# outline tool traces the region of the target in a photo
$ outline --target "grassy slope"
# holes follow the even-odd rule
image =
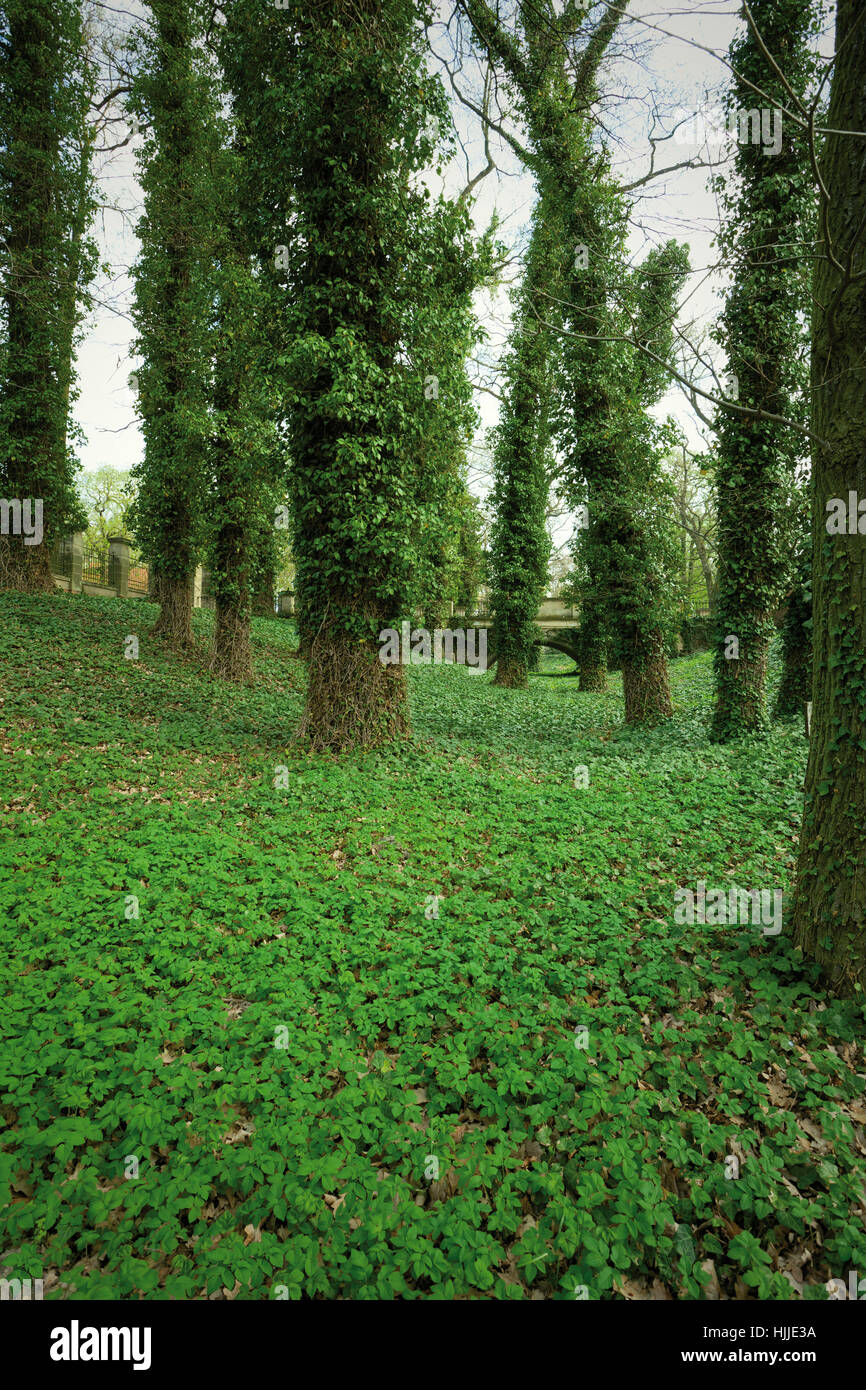
[[[675,885],[789,887],[799,817],[805,741],[796,727],[779,728],[768,741],[722,749],[707,744],[708,657],[674,663],[675,723],[654,733],[623,731],[616,678],[606,696],[578,694],[575,681],[536,677],[528,693],[502,691],[460,668],[411,672],[415,745],[337,762],[290,749],[304,671],[290,658],[287,624],[256,622],[257,686],[237,691],[203,672],[209,614],[195,615],[203,654],[181,666],[145,635],[155,610],[136,601],[0,596],[3,1009],[0,1019],[4,1130],[0,1166],[4,1261],[15,1273],[45,1276],[46,1297],[437,1297],[611,1297],[796,1297],[784,1269],[808,1296],[824,1297],[823,1280],[866,1268],[863,1007],[830,1001],[796,963],[786,939],[745,927],[673,926]],[[126,634],[140,635],[141,660],[123,659]],[[574,765],[589,767],[589,789],[574,787]],[[740,1178],[726,1178],[725,1155],[739,1158]],[[288,768],[288,789],[274,787],[279,765]]]

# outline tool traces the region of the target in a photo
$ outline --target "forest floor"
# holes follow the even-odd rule
[[[141,600],[0,595],[2,1041],[0,1183],[0,1260],[8,1275],[43,1277],[46,1298],[826,1298],[825,1281],[866,1269],[866,1117],[863,1004],[833,1001],[795,956],[788,937],[751,926],[676,925],[676,887],[791,888],[807,747],[799,724],[777,725],[767,738],[719,748],[706,739],[712,670],[708,655],[672,662],[675,719],[655,731],[624,729],[618,676],[603,696],[581,694],[556,657],[523,693],[493,688],[488,677],[455,667],[410,670],[414,742],[379,754],[332,759],[292,748],[305,679],[287,622],[255,621],[256,685],[237,689],[206,674],[211,614],[195,613],[199,650],[180,663],[147,634],[156,611]],[[124,659],[127,635],[140,637],[140,659]]]

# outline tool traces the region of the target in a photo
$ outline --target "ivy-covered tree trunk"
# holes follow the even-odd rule
[[[140,177],[145,195],[145,214],[138,228],[142,248],[134,270],[137,347],[144,363],[139,370],[139,404],[145,448],[143,463],[134,470],[139,486],[130,519],[143,555],[159,571],[159,614],[153,630],[179,649],[192,643],[193,582],[203,538],[206,465],[210,441],[210,319],[213,309],[212,263],[217,194],[211,178],[218,136],[213,77],[200,44],[201,14],[195,0],[150,0],[152,21],[140,37],[141,63],[131,102],[147,126]]]
[[[84,53],[80,5],[37,5],[30,0],[10,0],[4,7],[4,32],[0,44],[0,241],[3,245],[2,294],[5,327],[0,384],[0,496],[24,508],[25,521],[9,523],[8,534],[0,534],[0,588],[53,592],[50,554],[52,541],[85,521],[74,487],[75,464],[67,446],[68,413],[72,394],[74,339],[78,305],[93,266],[87,231],[92,209],[90,139],[85,125],[91,77]]]
[[[774,709],[774,716],[780,720],[803,714],[803,704],[811,699],[812,673],[811,528],[810,524],[808,542],[802,546],[796,572],[794,587],[789,596],[787,610],[781,632],[782,652],[782,672]]]
[[[607,630],[597,601],[593,603],[593,597],[598,595],[598,587],[591,584],[581,608],[578,668],[579,672],[579,691],[601,693],[607,689]]]
[[[746,84],[749,80],[766,93],[777,112],[766,133],[776,130],[780,145],[747,142],[745,124],[734,160],[736,184],[719,185],[727,209],[722,244],[733,266],[733,282],[724,308],[721,338],[729,361],[728,395],[739,404],[792,419],[805,410],[805,332],[800,315],[809,298],[804,277],[813,193],[805,140],[781,113],[788,100],[783,84],[771,68],[750,28],[733,42],[730,60],[736,72],[728,101],[734,116],[768,104]],[[719,550],[714,665],[716,699],[712,722],[713,738],[724,740],[763,729],[767,723],[765,692],[769,644],[774,632],[773,614],[784,591],[793,539],[786,531],[787,499],[801,444],[798,434],[775,421],[723,410],[718,429],[716,492]],[[795,88],[801,87],[807,67],[812,0],[753,0],[750,8],[763,42]]]
[[[252,658],[250,640],[251,612],[251,562],[248,513],[254,503],[244,486],[245,476],[236,466],[235,451],[238,442],[231,423],[241,412],[241,385],[224,360],[217,362],[217,377],[214,402],[218,431],[214,444],[214,497],[218,518],[211,554],[211,574],[216,606],[211,669],[220,678],[239,682],[251,680]],[[230,359],[229,344],[224,341],[223,347]]]
[[[631,642],[623,647],[622,667],[625,716],[625,723],[645,723],[672,716],[668,667],[663,634],[659,629],[649,633],[636,632],[632,635]]]
[[[480,42],[503,67],[520,94],[532,148],[529,158],[557,226],[565,290],[561,310],[566,335],[564,409],[558,432],[566,457],[566,478],[573,502],[588,500],[589,516],[580,547],[583,572],[581,688],[604,686],[606,640],[613,635],[620,660],[627,666],[627,717],[640,720],[670,716],[664,637],[668,561],[666,531],[655,537],[663,511],[654,440],[645,408],[659,396],[665,381],[637,361],[631,349],[612,348],[605,339],[630,327],[630,312],[647,321],[638,339],[651,338],[663,357],[670,349],[672,304],[686,269],[685,251],[673,243],[647,260],[647,267],[631,278],[624,260],[625,206],[611,177],[607,157],[596,147],[591,116],[599,67],[623,12],[611,9],[585,30],[582,44],[574,42],[586,14],[544,5],[518,4],[522,41],[503,25],[498,12],[482,0],[461,0]],[[514,679],[498,642],[500,681]],[[629,281],[625,306],[616,301],[613,283]],[[558,307],[554,288],[544,317],[549,323]],[[662,293],[652,277],[660,271]]]
[[[228,225],[220,238],[214,280],[218,306],[214,378],[214,473],[211,491],[214,516],[209,554],[216,609],[211,669],[224,680],[247,681],[252,678],[251,621],[257,592],[274,552],[276,487],[282,462],[276,439],[269,353],[268,276],[252,262],[250,246],[254,236],[246,208],[255,195],[253,168],[242,152],[246,144],[242,127],[232,148],[223,151],[219,165],[224,207],[229,210]],[[266,605],[273,612],[272,594]]]
[[[625,383],[628,395],[618,406],[624,424],[613,457],[616,465],[606,477],[607,497],[601,511],[608,533],[607,551],[611,567],[608,583],[615,654],[621,663],[626,723],[650,723],[673,716],[665,642],[672,616],[673,584],[678,565],[675,539],[670,526],[674,493],[658,466],[664,447],[648,416],[648,408],[659,399],[667,382],[662,364],[670,359],[678,297],[688,271],[687,249],[672,241],[651,251],[630,278],[632,306],[630,315],[636,340],[652,350],[657,362],[642,353],[633,355],[630,372],[619,375],[620,390]]]
[[[545,524],[548,491],[549,409],[552,349],[551,330],[539,324],[538,319],[550,317],[549,300],[541,300],[542,293],[557,296],[564,252],[554,219],[542,197],[536,205],[523,282],[516,300],[510,354],[505,368],[502,412],[497,429],[493,492],[495,515],[491,538],[491,604],[495,621],[497,658],[494,684],[518,689],[527,686],[538,609],[545,592],[550,546]]]
[[[453,265],[460,306],[473,287],[467,247],[469,212],[443,199],[434,202],[415,176],[433,158],[448,117],[444,89],[428,73],[414,0],[340,0],[324,9],[293,0],[284,17],[299,41],[292,51],[291,118],[285,149],[292,167],[296,235],[288,248],[289,383],[292,520],[302,643],[309,642],[308,690],[298,736],[315,749],[369,748],[409,732],[404,666],[389,659],[381,634],[410,613],[418,596],[413,586],[431,506],[417,468],[419,455],[429,456],[430,425],[424,410],[453,410],[451,391],[459,391],[458,372],[448,369],[450,320],[437,278],[440,265]],[[454,335],[462,351],[465,329]]]
[[[394,66],[408,58],[412,28],[404,7],[387,0],[373,0],[357,9],[339,2],[326,13],[308,12],[298,81],[303,81],[306,111],[301,137],[298,215],[308,253],[302,274],[306,289],[306,408],[296,411],[292,422],[294,551],[303,603],[302,634],[309,644],[308,691],[299,734],[315,749],[368,748],[408,732],[405,676],[401,665],[379,660],[379,632],[390,625],[389,572],[397,547],[405,544],[399,488],[404,466],[391,435],[389,384],[395,374],[399,331],[394,303],[399,271],[390,245],[395,213],[390,147],[398,132],[392,94]],[[376,545],[377,521],[385,545]]]
[[[826,238],[822,238],[815,273],[812,360],[813,429],[821,441],[813,450],[813,712],[793,923],[794,943],[822,966],[832,986],[844,994],[866,986],[866,238],[866,175],[863,140],[853,134],[828,133],[820,165],[829,200],[826,206]],[[840,0],[837,13],[836,58],[826,125],[832,133],[866,131],[866,32],[860,0]]]

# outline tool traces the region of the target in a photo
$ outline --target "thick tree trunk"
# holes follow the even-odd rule
[[[496,668],[493,684],[502,687],[516,689],[526,688],[528,684],[528,665],[515,658],[503,655],[497,659]]]
[[[673,712],[670,695],[668,669],[662,634],[658,631],[651,635],[648,641],[633,644],[623,660],[622,669],[626,724],[651,723],[671,717]]]
[[[5,263],[3,293],[6,328],[3,355],[4,378],[0,384],[0,495],[10,500],[41,502],[44,531],[38,544],[24,546],[23,536],[0,536],[0,588],[53,593],[50,553],[52,543],[62,531],[74,502],[74,469],[66,448],[67,411],[72,374],[73,329],[78,285],[76,256],[66,257],[65,237],[73,234],[61,211],[69,198],[76,225],[86,217],[87,154],[82,154],[83,188],[76,207],[59,159],[61,142],[73,136],[58,93],[75,78],[63,68],[70,55],[64,43],[65,20],[56,20],[52,6],[17,7],[10,18],[4,69],[5,93],[3,180]]]
[[[160,611],[151,633],[155,636],[164,637],[172,647],[179,649],[192,645],[193,641],[192,622],[193,590],[193,574],[180,578],[163,574],[159,581],[159,595]]]
[[[740,734],[759,731],[767,726],[765,694],[770,634],[773,629],[772,618],[767,614],[751,619],[742,618],[736,625],[737,632],[724,632],[717,643],[714,659],[716,702],[713,713],[712,736],[721,741]],[[730,638],[736,638],[737,647],[733,646]],[[728,649],[733,654],[726,656]]]
[[[16,590],[29,593],[53,592],[55,588],[51,567],[49,550],[45,544],[25,547],[22,536],[0,536],[0,590]]]
[[[766,688],[769,643],[774,635],[773,615],[788,581],[792,536],[786,525],[786,501],[802,446],[793,431],[768,418],[753,418],[724,409],[719,416],[716,475],[718,545],[717,638],[714,666],[716,697],[711,736],[720,742],[763,731],[768,727]],[[814,190],[806,176],[810,158],[804,134],[785,119],[784,139],[768,160],[769,149],[742,140],[737,146],[725,206],[721,245],[733,272],[721,321],[722,337],[739,405],[795,419],[804,387],[799,368],[799,315],[805,310],[800,245],[811,238]],[[769,53],[779,55],[786,78],[798,89],[807,65],[809,4],[781,5],[775,0],[752,0],[753,20]],[[734,38],[730,55],[734,76],[731,100],[741,111],[751,106],[756,77],[773,109],[784,105],[787,98],[781,79],[769,67],[762,46],[750,31]],[[738,659],[729,655],[732,636],[739,642]]]
[[[579,690],[587,692],[604,692],[607,687],[607,661],[606,644],[602,622],[590,611],[584,611],[581,615],[581,624],[578,641],[580,654],[577,660],[579,671]]]
[[[380,660],[378,645],[353,640],[341,627],[324,625],[310,645],[307,699],[297,737],[315,751],[344,752],[349,749],[368,750],[409,733],[406,681],[402,665],[384,665]]]
[[[826,223],[836,262],[860,278],[853,284],[832,264],[824,243],[816,266],[812,353],[813,429],[823,443],[815,446],[813,458],[813,714],[793,921],[794,943],[822,966],[831,985],[840,993],[852,992],[855,985],[866,986],[866,533],[866,518],[856,510],[866,499],[866,262],[863,229],[866,224],[866,167],[863,140],[843,134],[828,134],[823,156],[823,178],[830,195]],[[827,124],[832,132],[866,130],[866,33],[861,0],[840,0],[837,13],[836,59]],[[828,504],[835,499],[852,507],[854,535],[828,533]]]
[[[253,672],[250,639],[250,619],[249,606],[245,599],[223,600],[217,599],[213,647],[210,667],[214,675],[227,680],[238,682],[251,681]]]

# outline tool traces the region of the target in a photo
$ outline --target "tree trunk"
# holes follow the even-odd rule
[[[787,122],[782,142],[769,160],[769,149],[747,142],[738,143],[723,199],[724,216],[719,244],[732,273],[721,322],[721,336],[739,405],[794,419],[806,388],[801,365],[801,315],[809,312],[800,244],[810,239],[815,193],[809,173],[809,154],[803,134]],[[793,539],[786,523],[786,502],[802,447],[793,430],[768,418],[755,418],[724,410],[719,417],[716,480],[718,538],[717,613],[715,662],[716,702],[712,723],[712,738],[723,742],[767,729],[766,686],[769,643],[774,634],[773,614],[787,585]],[[734,75],[730,102],[742,110],[751,106],[756,81],[773,109],[784,105],[787,97],[782,81],[768,65],[763,47],[780,56],[786,79],[799,91],[808,69],[809,0],[781,6],[777,0],[751,0],[754,22],[763,39],[759,44],[751,29],[734,37],[729,54]],[[730,637],[738,639],[739,658],[730,655]]]
[[[497,660],[493,685],[514,689],[522,689],[528,686],[528,665],[512,656],[501,655]]]
[[[607,687],[607,671],[606,646],[603,625],[598,617],[587,611],[581,614],[581,624],[578,641],[580,655],[576,658],[579,670],[579,692],[604,692]]]
[[[672,717],[673,712],[670,695],[668,669],[662,634],[657,631],[641,644],[643,650],[637,650],[637,644],[624,656],[622,668],[626,723],[651,723]]]
[[[250,620],[249,605],[244,597],[228,600],[217,599],[213,646],[210,668],[215,676],[235,682],[251,681],[253,672],[250,639]]]
[[[155,636],[162,636],[175,648],[180,649],[193,644],[192,619],[193,587],[194,574],[179,578],[163,574],[159,581],[159,597],[160,611],[151,633]]]
[[[787,612],[782,630],[783,671],[774,708],[774,718],[785,719],[802,714],[803,703],[811,699],[812,674],[811,599],[810,577],[811,573],[811,545],[807,556],[809,573],[802,575],[789,599]]]
[[[866,984],[866,534],[866,516],[854,523],[855,534],[828,534],[828,503],[837,498],[848,504],[852,491],[862,506],[866,495],[866,295],[863,229],[866,224],[866,176],[863,141],[851,135],[827,134],[823,157],[823,178],[830,195],[826,224],[836,262],[860,277],[853,285],[832,263],[823,244],[816,264],[812,353],[813,429],[822,442],[813,453],[813,715],[793,921],[793,939],[808,957],[820,963],[832,987],[842,994]],[[866,33],[861,0],[838,0],[835,61],[827,126],[832,131],[866,130]]]
[[[25,546],[21,536],[0,536],[0,591],[9,589],[28,593],[53,592],[55,587],[47,545]]]
[[[353,640],[340,624],[324,624],[310,645],[307,699],[296,738],[314,751],[343,752],[348,749],[370,749],[409,733],[406,680],[402,665],[384,665],[380,660],[378,645]]]
[[[71,185],[60,156],[80,132],[70,105],[80,93],[80,78],[68,68],[80,39],[77,18],[69,19],[54,6],[13,6],[8,21],[2,79],[5,105],[0,140],[3,150],[4,259],[3,294],[6,331],[3,346],[3,379],[0,383],[0,494],[9,499],[39,501],[43,509],[43,533],[39,543],[25,546],[23,536],[0,536],[0,588],[53,593],[50,548],[78,510],[74,486],[74,465],[65,446],[71,374],[79,259],[66,243],[87,220],[87,147],[81,146],[82,189]]]
[[[748,601],[744,595],[741,620],[736,624],[736,632],[725,632],[719,637],[714,655],[716,698],[712,723],[713,736],[720,741],[745,733],[761,731],[767,724],[765,693],[770,635],[774,628],[770,614],[745,616],[745,605]],[[736,638],[737,646],[733,647],[730,638]],[[735,605],[731,605],[729,611],[736,611]],[[725,655],[726,650],[732,651],[730,656]]]

